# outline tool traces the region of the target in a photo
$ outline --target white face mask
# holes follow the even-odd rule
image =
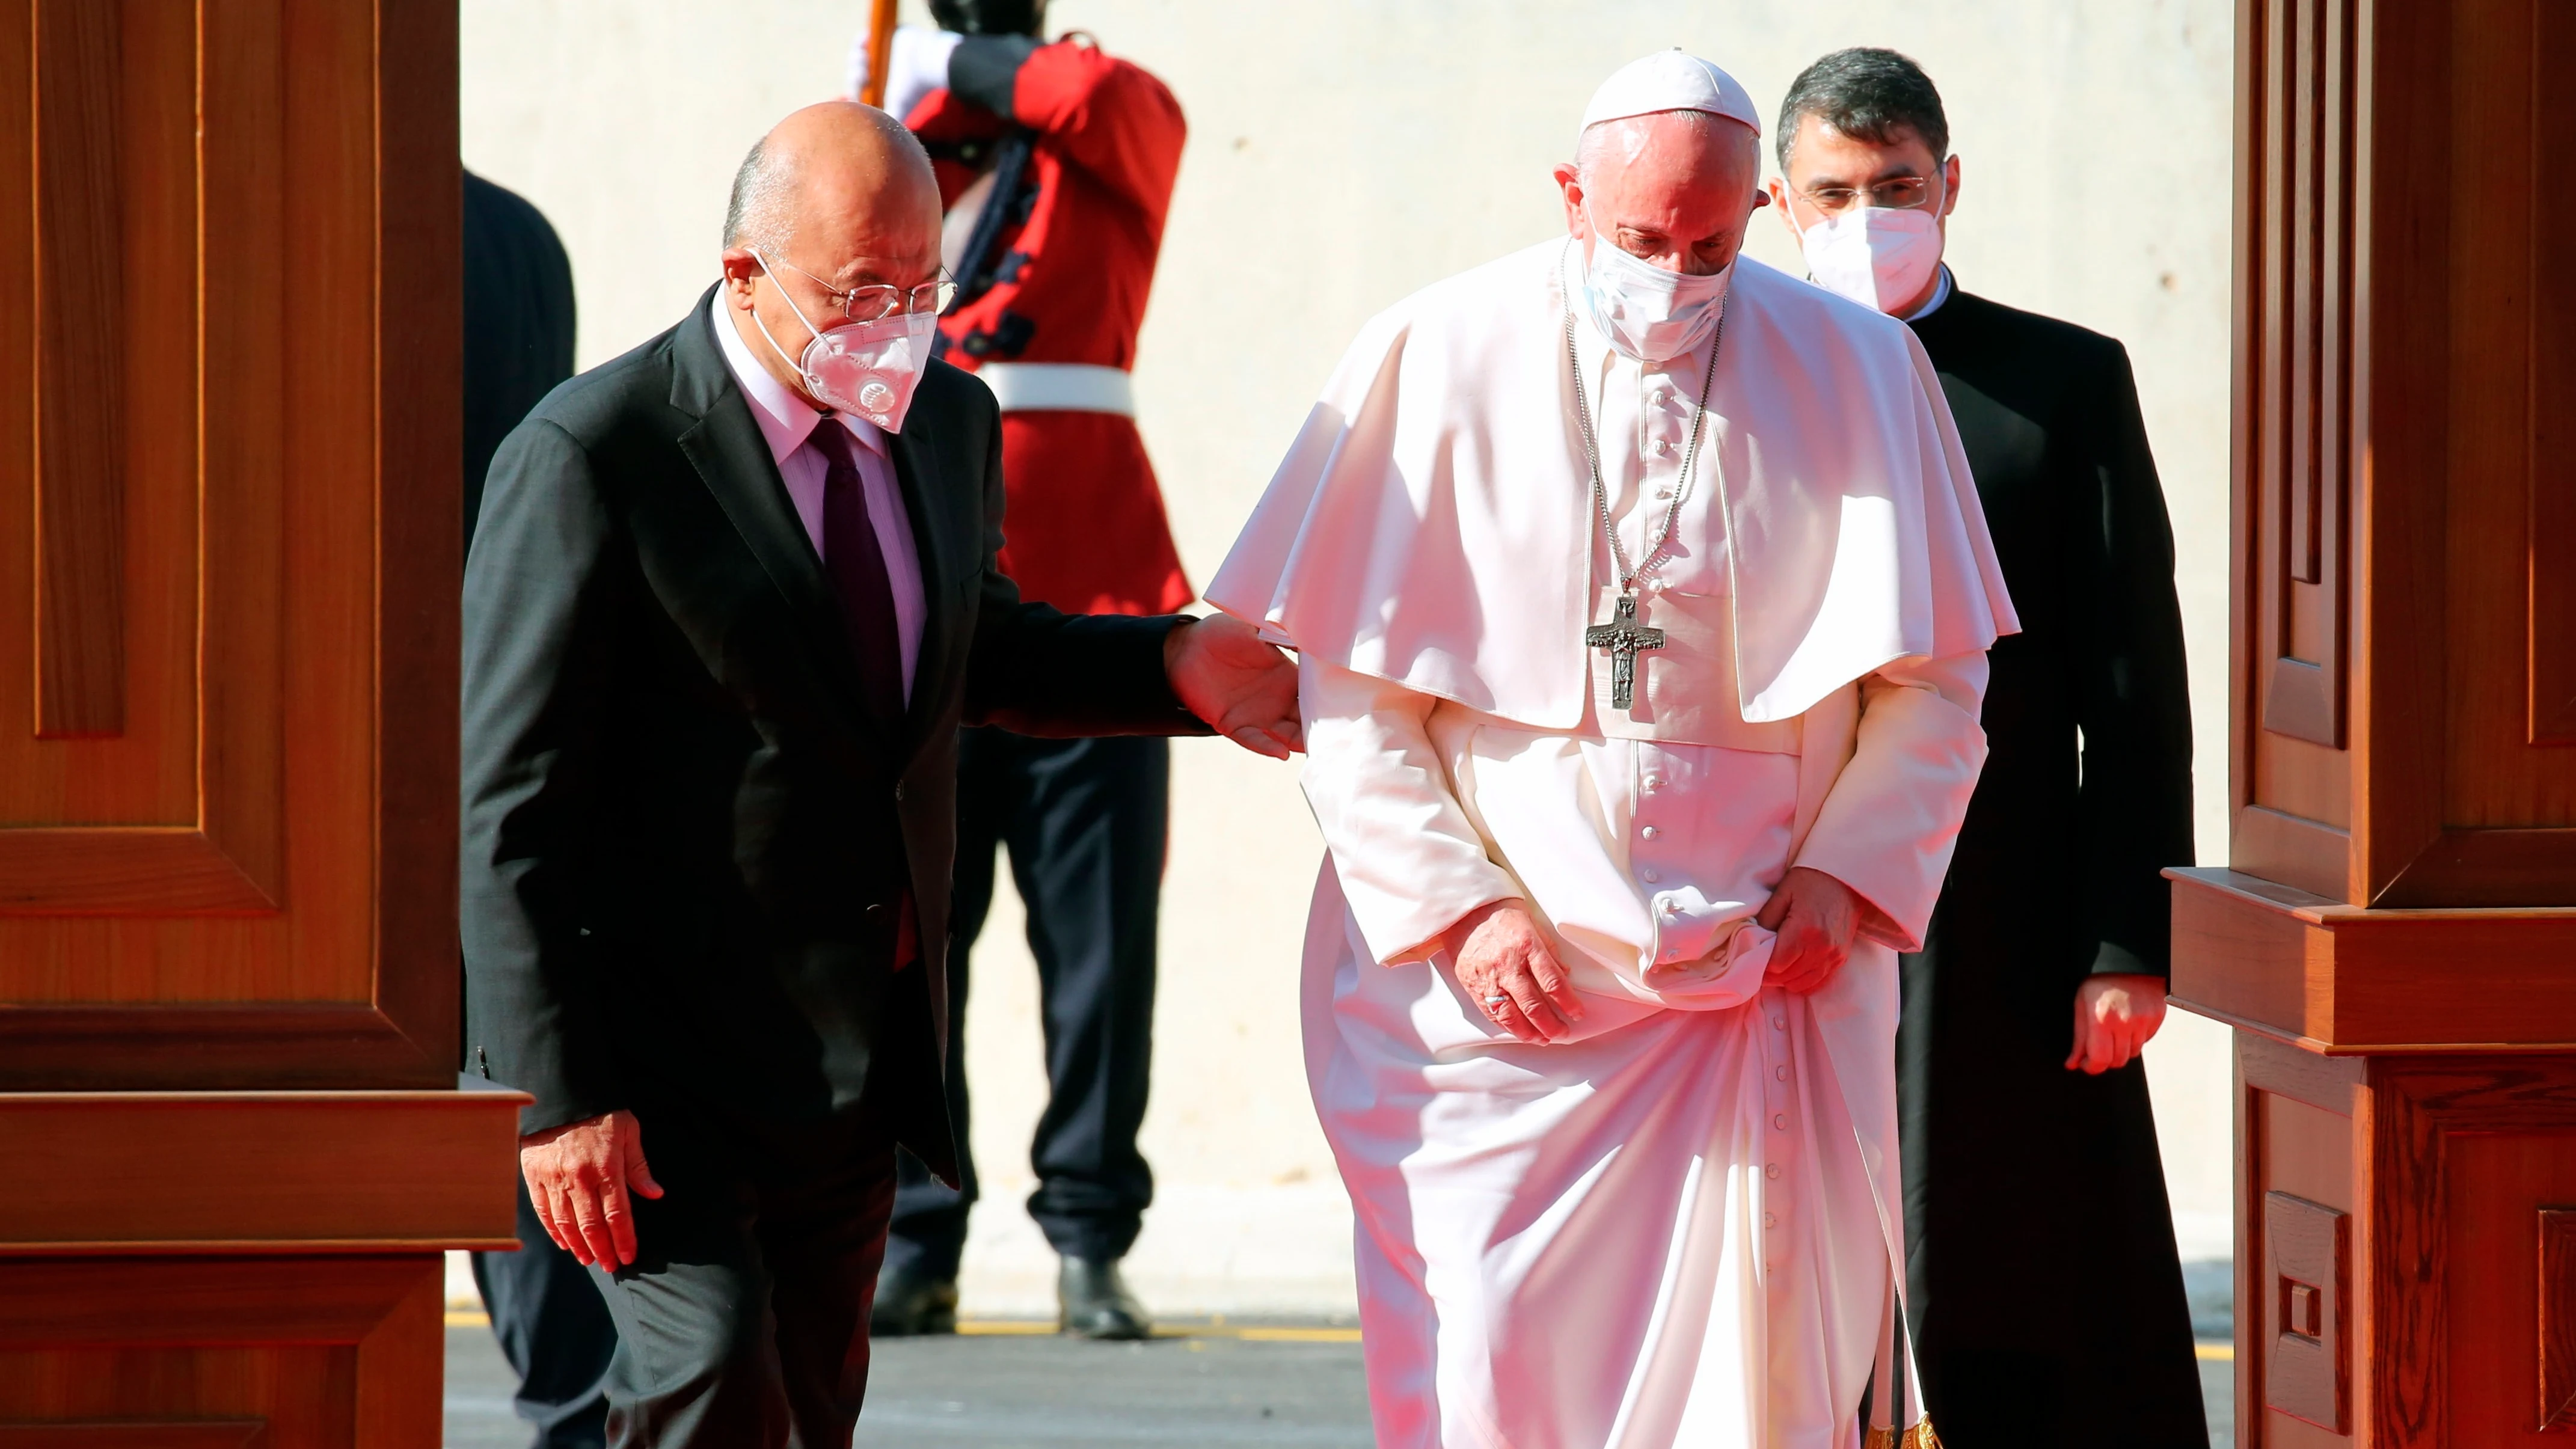
[[[1853,210],[1804,229],[1800,234],[1806,263],[1814,281],[1828,290],[1879,311],[1891,313],[1921,295],[1942,258],[1943,242],[1937,215],[1928,207],[1897,209],[1871,207]]]
[[[782,286],[779,293],[814,336],[799,358],[789,359],[754,310],[754,321],[775,352],[798,367],[808,394],[826,407],[864,419],[888,432],[899,432],[921,375],[932,357],[938,317],[925,311],[900,313],[867,323],[851,323],[826,331],[816,330]],[[765,269],[775,270],[754,250]]]
[[[1717,328],[1734,263],[1711,275],[1688,275],[1665,271],[1622,250],[1595,229],[1583,290],[1591,321],[1621,352],[1645,362],[1660,363],[1687,353],[1708,340]]]

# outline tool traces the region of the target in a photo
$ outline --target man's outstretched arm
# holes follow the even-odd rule
[[[1222,734],[1254,752],[1282,759],[1302,746],[1295,667],[1281,651],[1261,641],[1252,627],[1227,617],[1072,615],[1025,601],[998,565],[1004,497],[999,445],[987,451],[985,568],[966,680],[964,716],[969,724],[992,724],[1035,737]]]

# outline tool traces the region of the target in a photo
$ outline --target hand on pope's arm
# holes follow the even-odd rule
[[[1875,907],[1835,876],[1807,866],[1790,867],[1781,883],[1755,917],[1755,922],[1777,936],[1765,982],[1795,993],[1811,993],[1827,985],[1846,962],[1855,939],[1864,932],[1884,937],[1894,930]]]
[[[2161,977],[2139,974],[2099,974],[2086,977],[2076,993],[2073,1049],[2063,1066],[2095,1075],[2125,1066],[2135,1058],[2158,1031],[2166,1013],[2166,981]]]
[[[1302,728],[1298,707],[1296,666],[1280,650],[1263,641],[1254,627],[1226,615],[1214,615],[1177,626],[1164,639],[1164,664],[1174,693],[1197,717],[1244,748],[1272,758],[1285,759],[1303,747]]]
[[[1485,1014],[1517,1039],[1535,1044],[1567,1039],[1584,1013],[1569,976],[1552,951],[1522,899],[1506,899],[1482,905],[1453,924],[1440,940],[1452,955],[1455,978]]]
[[[664,1194],[645,1163],[639,1124],[630,1113],[622,1110],[522,1137],[519,1157],[535,1211],[550,1237],[584,1264],[614,1269],[633,1263],[637,1251],[629,1192],[656,1199]]]

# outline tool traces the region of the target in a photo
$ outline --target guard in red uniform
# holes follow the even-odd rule
[[[886,101],[930,150],[949,211],[943,253],[961,294],[941,325],[946,359],[981,376],[1002,407],[1007,507],[1001,563],[1027,598],[1085,612],[1169,613],[1192,600],[1134,417],[1130,370],[1186,131],[1179,105],[1159,79],[1077,35],[1042,41],[1044,0],[931,0],[939,28],[896,31]],[[1007,847],[1040,974],[1051,1097],[1031,1150],[1040,1184],[1028,1208],[1061,1256],[1061,1327],[1094,1338],[1143,1338],[1151,1326],[1117,1268],[1137,1235],[1153,1182],[1135,1143],[1147,1100],[1159,893],[1167,837],[1168,748],[1162,739],[1039,740],[975,728],[961,742],[948,1076],[963,1188],[953,1192],[906,1158],[871,1326],[877,1335],[954,1331],[958,1263],[978,1183],[965,1139],[969,1119],[961,1040],[969,954],[990,902],[997,846]],[[866,36],[853,47],[851,91],[867,76]]]

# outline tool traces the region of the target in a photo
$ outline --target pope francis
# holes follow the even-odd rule
[[[1672,50],[1624,67],[1595,94],[1561,185],[1568,234],[1427,288],[1371,322],[1348,350],[1208,595],[1300,654],[1308,757],[1302,780],[1328,846],[1305,945],[1309,1083],[1354,1204],[1363,1330],[1378,1442],[1390,1449],[1849,1445],[1928,1442],[1903,1345],[1892,1042],[1898,1007],[1895,955],[1923,933],[1985,750],[1978,719],[1988,646],[2014,622],[1942,390],[1905,325],[1738,256],[1758,184],[1758,116],[1741,86],[1711,64]]]

